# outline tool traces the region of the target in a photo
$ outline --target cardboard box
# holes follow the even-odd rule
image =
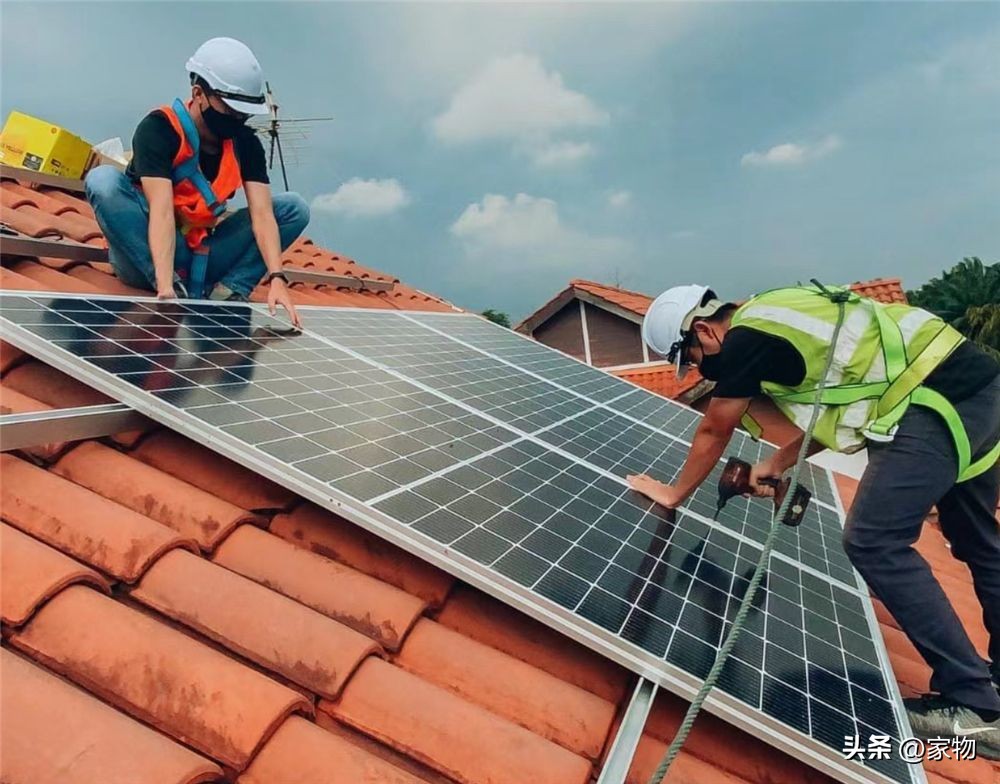
[[[0,134],[0,163],[72,179],[81,178],[91,157],[91,144],[63,128],[13,110],[9,115],[3,130]]]

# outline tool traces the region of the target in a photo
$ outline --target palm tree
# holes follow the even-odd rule
[[[981,346],[994,354],[1000,351],[1000,263],[985,264],[977,257],[968,257],[951,269],[932,279],[916,291],[907,292],[908,302],[936,314]]]
[[[953,268],[932,279],[917,290],[908,292],[907,296],[910,303],[935,313],[960,330],[965,331],[965,316],[970,307],[1000,304],[1000,263],[986,265],[977,257],[967,257]]]

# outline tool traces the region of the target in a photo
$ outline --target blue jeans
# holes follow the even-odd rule
[[[99,166],[90,171],[85,178],[86,196],[95,213],[97,221],[109,243],[109,259],[116,275],[123,283],[136,288],[156,291],[156,277],[148,237],[149,209],[145,196],[124,173],[112,166]],[[221,222],[207,241],[210,250],[205,281],[206,296],[218,282],[246,298],[265,275],[266,267],[252,231],[249,211],[244,207]],[[303,231],[309,220],[309,206],[296,192],[273,195],[274,214],[278,226],[282,251],[286,249]],[[190,270],[192,254],[182,235],[178,232],[175,249],[174,268],[176,272]]]

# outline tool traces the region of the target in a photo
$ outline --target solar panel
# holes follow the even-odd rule
[[[543,347],[470,316],[431,316],[375,311],[306,309],[308,333],[294,336],[260,310],[244,305],[25,295],[0,300],[5,339],[157,419],[460,576],[638,672],[689,698],[708,670],[748,583],[771,517],[766,503],[736,499],[714,523],[714,491],[706,486],[674,519],[627,488],[622,476],[641,469],[670,479],[680,465],[699,415]],[[839,547],[840,519],[834,508],[815,503],[800,529],[782,531],[761,592],[709,709],[846,781],[918,781],[923,774],[895,759],[848,762],[840,755],[845,735],[887,735],[898,745],[906,727],[869,600]],[[748,459],[758,458],[761,446],[744,439],[735,445]]]

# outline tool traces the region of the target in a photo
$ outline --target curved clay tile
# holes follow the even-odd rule
[[[0,267],[0,289],[10,290],[31,291],[48,290],[52,287],[47,287],[26,276],[18,274],[5,267]]]
[[[0,414],[16,414],[51,410],[52,407],[5,386],[0,386]],[[51,442],[47,444],[36,444],[20,450],[44,462],[48,462],[54,460],[70,445],[66,442]]]
[[[110,591],[106,582],[94,571],[16,529],[0,523],[0,614],[4,623],[16,626],[23,624],[39,605],[70,584],[84,582],[106,592]]]
[[[353,569],[296,546],[278,537],[250,526],[242,526],[219,547],[214,557],[215,562],[285,595],[377,641],[386,649],[395,650],[426,607],[424,601],[397,588]]]
[[[192,628],[248,659],[328,699],[336,699],[347,680],[364,658],[378,652],[378,647],[367,637],[305,606],[236,573],[185,551],[174,551],[165,555],[152,566],[131,594],[135,599]]]
[[[287,540],[343,563],[402,589],[423,599],[433,606],[440,606],[455,580],[450,575],[410,555],[394,545],[333,514],[311,504],[303,503],[291,513],[276,516],[269,527],[272,532]]]
[[[24,352],[11,344],[4,341],[0,341],[0,374],[6,373],[27,356]]]
[[[184,536],[195,540],[204,550],[211,550],[241,523],[255,521],[260,522],[260,518],[169,474],[97,442],[91,441],[82,444],[70,452],[53,467],[53,472],[120,504],[172,528]]]
[[[203,490],[240,508],[254,511],[280,509],[289,506],[296,497],[293,493],[247,469],[172,431],[159,430],[143,440],[131,454],[144,462]]]
[[[40,263],[33,260],[22,260],[10,266],[13,271],[37,282],[40,288],[69,292],[96,294],[101,293],[99,289],[93,285],[65,274]]]
[[[97,405],[113,402],[110,398],[50,366],[34,359],[33,361],[23,363],[4,375],[4,384],[24,394],[57,408]]]
[[[51,237],[59,237],[60,233],[54,222],[56,218],[44,212],[31,204],[24,204],[17,209],[3,209],[0,213],[0,221],[23,234],[36,238]]]
[[[379,659],[369,658],[350,681],[339,703],[320,702],[321,709],[341,721],[420,761],[463,784],[499,784],[503,782],[531,782],[535,784],[584,784],[590,780],[592,766],[589,761],[509,721]]]
[[[15,182],[4,180],[0,186],[0,204],[5,210],[16,210],[25,205],[29,205],[37,208],[39,199],[37,194]]]
[[[31,621],[9,638],[14,646],[116,706],[228,767],[241,771],[259,747],[291,712],[312,713],[312,706],[300,694],[150,616],[85,587],[71,585],[36,612]]]
[[[94,215],[93,211],[88,202],[82,196],[75,196],[69,193],[53,188],[43,187],[39,188],[39,192],[50,198],[63,204],[82,215],[93,219]]]
[[[196,784],[219,780],[222,770],[210,761],[170,740],[6,649],[0,652],[0,667],[4,687],[0,692],[0,714],[17,719],[5,721],[2,741],[3,782],[11,784]]]
[[[704,761],[693,755],[686,748],[681,750],[670,769],[669,778],[681,782],[710,782],[714,784],[748,784],[748,780],[727,773],[711,761]],[[625,784],[646,784],[662,760],[669,745],[644,734],[640,737]],[[833,780],[816,771],[809,771],[809,775],[797,781],[797,784],[804,782],[811,784],[833,784]],[[771,779],[765,778],[758,780],[770,783]],[[775,751],[771,756],[780,757],[780,753]]]
[[[42,211],[51,215],[59,215],[73,209],[69,204],[51,197],[48,193],[27,187],[19,183],[5,181],[0,191],[11,194],[15,198],[22,200],[22,203],[30,203]],[[4,202],[6,205],[7,199],[5,194]]]
[[[151,296],[153,292],[134,288],[121,282],[112,274],[103,272],[91,265],[83,264],[72,267],[66,274],[94,286],[102,292],[106,294],[132,296]]]
[[[182,546],[194,548],[195,544],[183,538],[171,529],[38,467],[9,455],[2,455],[0,465],[4,480],[0,486],[3,520],[58,549],[104,572],[130,583],[138,579],[151,562],[170,549]]]
[[[103,234],[95,220],[71,211],[68,211],[53,217],[52,221],[54,226],[65,236],[80,243],[88,243],[92,240],[103,239]]]
[[[427,619],[421,619],[410,633],[395,663],[402,668],[516,723],[582,756],[596,760],[600,755],[618,706],[583,689]]]
[[[471,587],[459,585],[447,601],[437,619],[439,623],[464,635],[515,657],[616,704],[623,700],[633,678],[627,670],[582,646],[569,640],[550,628]]]
[[[284,723],[264,746],[236,784],[302,784],[306,782],[347,783],[377,782],[381,784],[426,784],[425,780],[417,778],[355,744],[340,735],[336,735],[304,719],[292,716]]]

